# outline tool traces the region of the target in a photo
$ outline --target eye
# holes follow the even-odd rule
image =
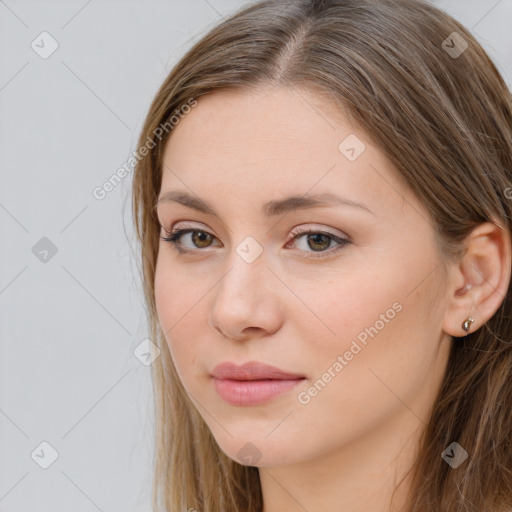
[[[182,228],[173,230],[168,236],[160,237],[163,240],[172,244],[180,253],[190,252],[194,251],[194,247],[183,247],[183,243],[179,240],[186,235],[191,234],[191,238],[196,248],[203,248],[208,247],[209,242],[216,237],[205,231],[194,228]]]
[[[310,252],[319,253],[304,257],[325,257],[336,253],[351,242],[332,233],[313,229],[299,229],[292,233],[296,235],[290,241],[296,240],[305,239],[305,246],[314,250],[301,249],[302,252]],[[177,249],[179,253],[187,253],[196,252],[195,249],[203,249],[209,247],[211,243],[216,237],[204,230],[188,227],[176,229],[166,236],[160,236],[161,239],[172,244]],[[192,247],[186,246],[179,240],[187,235],[191,235],[190,240],[194,243]],[[333,241],[339,245],[333,250],[325,251],[330,248]]]
[[[311,257],[326,257],[338,252],[346,246],[351,243],[348,239],[342,238],[332,233],[320,230],[299,228],[295,232],[291,232],[296,235],[291,240],[299,240],[304,238],[304,247],[313,249],[313,252],[319,254],[312,254]],[[337,245],[334,250],[325,250],[331,248],[331,242],[335,242]],[[306,248],[303,252],[309,252]]]

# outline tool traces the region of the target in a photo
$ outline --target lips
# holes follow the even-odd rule
[[[245,381],[252,380],[291,380],[304,378],[304,376],[283,371],[279,368],[254,361],[250,361],[240,366],[230,362],[225,362],[216,366],[212,372],[212,376],[218,379],[225,379]]]
[[[284,371],[276,367],[254,361],[250,361],[240,366],[230,362],[226,362],[216,366],[212,372],[214,387],[219,396],[231,405],[244,406],[257,405],[271,400],[291,390],[306,378],[304,376]]]

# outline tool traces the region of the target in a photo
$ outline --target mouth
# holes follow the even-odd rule
[[[287,372],[276,367],[253,361],[251,361],[240,366],[230,362],[223,363],[215,367],[212,374],[215,389],[221,398],[232,405],[243,406],[255,405],[269,401],[290,390],[305,380],[305,376]]]

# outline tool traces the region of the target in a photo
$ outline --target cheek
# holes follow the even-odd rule
[[[209,287],[204,282],[199,286],[193,285],[190,278],[182,273],[178,273],[169,266],[157,263],[155,274],[155,301],[158,318],[161,329],[165,336],[173,361],[178,372],[184,381],[188,380],[188,376],[196,367],[201,348],[198,341],[202,338],[200,332],[204,327],[207,318],[205,294]]]
[[[360,291],[365,300],[357,299],[358,295],[339,298],[333,303],[324,297],[323,309],[317,310],[326,313],[322,318],[336,333],[316,337],[308,336],[309,347],[305,350],[309,372],[309,383],[299,390],[294,398],[298,423],[303,422],[311,431],[320,430],[328,443],[346,442],[374,427],[385,418],[406,408],[403,403],[414,404],[414,396],[418,393],[432,368],[435,351],[429,341],[429,334],[425,332],[418,333],[413,330],[415,312],[420,309],[423,298],[409,297],[384,286],[379,290],[372,287],[371,294],[368,289]],[[311,325],[305,334],[314,332]],[[290,424],[290,436],[293,428]]]
[[[426,312],[425,295],[417,292],[411,294],[411,278],[407,276],[405,267],[402,275],[391,272],[386,271],[345,276],[340,284],[330,281],[321,288],[306,286],[294,290],[311,311],[307,311],[303,305],[298,304],[292,316],[303,341],[304,363],[310,369],[309,378],[315,382],[320,379],[329,383],[330,391],[324,394],[324,398],[336,396],[351,403],[351,410],[372,401],[374,396],[383,401],[386,394],[385,388],[378,376],[402,389],[406,382],[414,383],[435,354],[431,333],[424,329]],[[375,393],[376,387],[381,389],[381,393]],[[321,381],[318,386],[323,389]]]
[[[425,373],[431,366],[436,356],[435,328],[425,328],[428,324],[427,291],[411,293],[411,287],[407,279],[394,283],[391,275],[386,282],[373,277],[369,279],[346,280],[342,287],[330,288],[314,305],[318,315],[329,328],[320,326],[324,335],[313,337],[313,323],[303,320],[302,332],[306,334],[305,341],[309,342],[308,359],[313,372],[312,378],[315,383],[320,379],[318,388],[324,390],[323,382],[327,383],[321,399],[317,400],[317,405],[331,401],[341,401],[354,415],[361,414],[361,420],[368,413],[367,406],[380,410],[388,403],[397,401],[386,385],[406,396],[414,391],[417,383],[426,377]]]
[[[397,305],[393,310],[393,303],[397,302],[399,295],[392,283],[383,283],[377,276],[367,273],[349,276],[345,275],[339,280],[331,280],[321,284],[317,282],[314,287],[309,283],[303,287],[295,286],[294,291],[303,303],[290,300],[289,304],[294,321],[300,326],[300,331],[308,335],[305,341],[309,340],[318,351],[337,354],[349,349],[352,340],[358,337],[363,342],[369,336],[364,329],[378,323],[377,327],[383,330],[387,329],[388,324],[380,320],[382,314],[389,323],[397,316],[396,311]]]
[[[202,287],[197,287],[193,278],[185,272],[181,271],[169,262],[159,258],[155,270],[155,302],[160,323],[165,332],[172,328],[172,333],[180,326],[181,322],[186,321],[187,317],[195,314],[194,305],[200,302]]]
[[[175,280],[171,279],[171,275],[160,262],[159,258],[156,266],[154,287],[155,289],[155,303],[159,322],[163,332],[166,333],[173,326],[176,321],[175,317],[176,311],[176,294],[175,292],[177,284]]]

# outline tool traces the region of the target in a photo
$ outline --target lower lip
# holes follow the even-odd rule
[[[263,380],[245,381],[213,378],[216,391],[224,400],[233,405],[244,406],[252,405],[266,402],[290,390],[303,381],[303,378],[298,379],[280,380]]]

